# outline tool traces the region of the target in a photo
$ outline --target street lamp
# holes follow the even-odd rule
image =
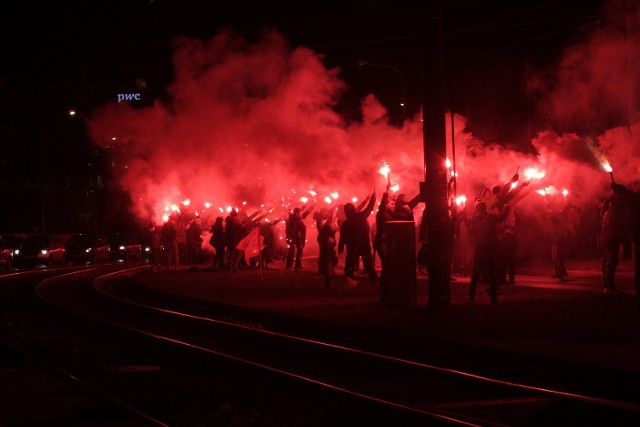
[[[405,107],[406,103],[405,86],[404,77],[402,72],[397,67],[389,65],[384,64],[374,63],[367,61],[362,60],[357,62],[359,66],[362,66],[368,65],[371,66],[391,69],[397,72],[400,78],[401,86],[401,102],[400,104],[402,108],[403,118],[403,123],[406,118],[406,114]]]

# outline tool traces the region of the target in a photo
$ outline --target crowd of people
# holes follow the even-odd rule
[[[368,277],[370,286],[379,287],[381,303],[385,301],[388,290],[389,252],[388,238],[390,221],[415,221],[413,210],[422,202],[419,194],[410,199],[406,195],[393,193],[389,183],[379,202],[374,190],[359,203],[333,204],[317,209],[315,201],[290,209],[285,217],[272,219],[261,209],[240,219],[239,210],[231,210],[226,217],[218,216],[210,226],[203,227],[202,219],[194,215],[186,222],[174,214],[160,227],[150,226],[154,265],[175,271],[181,263],[194,265],[212,258],[212,269],[234,271],[246,266],[265,268],[278,259],[283,261],[287,271],[300,272],[307,239],[306,219],[312,212],[317,234],[318,256],[318,273],[324,277],[325,288],[331,289],[340,257],[344,253],[344,269],[338,287],[355,287],[363,277]],[[498,302],[504,286],[515,286],[519,222],[518,203],[533,191],[528,182],[520,182],[517,172],[508,182],[483,190],[471,204],[460,208],[450,196],[449,212],[451,244],[451,280],[456,273],[470,274],[469,303],[474,302],[479,284],[483,285],[493,304]],[[636,265],[636,285],[640,290],[640,256],[636,248],[640,243],[640,194],[612,182],[613,194],[599,206],[595,222],[597,246],[602,259],[602,275],[604,292],[608,295],[616,295],[615,274],[620,256],[631,256],[630,244],[632,235]],[[554,278],[563,283],[570,276],[564,264],[586,222],[584,212],[566,203],[547,203],[544,239],[547,243]],[[415,233],[420,251],[416,254],[417,268],[426,267],[424,251],[428,251],[428,242],[425,207]],[[246,254],[241,243],[254,230],[260,250],[250,255]],[[274,229],[283,221],[286,245],[278,245]],[[374,265],[379,258],[381,264],[380,275]],[[202,239],[205,235],[210,236],[207,243]]]

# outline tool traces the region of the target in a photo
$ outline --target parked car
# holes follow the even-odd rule
[[[24,242],[25,238],[20,236],[14,235],[2,235],[1,238],[7,242],[14,250],[19,249]]]
[[[103,236],[99,234],[87,233],[80,233],[70,237],[65,246],[67,254],[67,258],[69,262],[89,262],[93,263],[110,261],[110,246],[108,240]]]
[[[4,235],[0,237],[0,266],[2,266],[7,270],[11,269],[14,265],[15,251],[19,249],[24,242],[24,238],[19,236],[11,235]]]
[[[65,265],[67,260],[65,247],[61,240],[55,236],[49,235],[38,234],[28,236],[20,246],[19,248],[14,250],[14,257],[13,261],[16,266],[43,264],[48,266],[61,265]]]
[[[143,243],[142,248],[142,259],[148,261],[154,260],[153,259],[153,251],[151,245],[146,243]]]
[[[111,260],[140,260],[142,257],[142,246],[140,241],[133,236],[123,233],[117,233],[109,239],[111,248]]]
[[[0,236],[0,266],[4,267],[4,269],[8,270],[12,268],[13,264],[14,248],[10,244],[10,243],[5,240]]]

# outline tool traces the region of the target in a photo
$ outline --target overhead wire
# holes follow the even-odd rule
[[[555,32],[516,43],[511,44],[488,50],[453,60],[447,61],[447,64],[457,63],[502,51],[511,49],[555,36],[572,32],[578,29],[585,28],[597,25],[601,25],[605,18],[597,21],[570,28],[565,30]]]
[[[509,18],[540,8],[553,3],[555,3],[559,0],[549,0],[549,1],[536,5],[529,7],[524,8],[504,15],[493,18],[484,22],[479,23],[474,26],[470,26],[468,30],[471,30],[481,28],[485,25],[489,23],[497,22],[502,21]]]

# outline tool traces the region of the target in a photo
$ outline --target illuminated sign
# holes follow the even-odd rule
[[[141,97],[140,93],[126,93],[128,94],[120,93],[122,94],[117,94],[118,103],[122,102],[123,101],[129,101],[133,100],[138,101],[142,98]]]

